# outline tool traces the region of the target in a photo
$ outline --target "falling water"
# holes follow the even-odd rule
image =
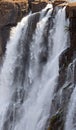
[[[76,0],[69,0],[69,2],[76,2]]]
[[[19,41],[19,39],[21,36],[23,26],[26,24],[25,30],[26,30],[28,21],[28,16],[24,18],[21,22],[21,23],[18,24],[16,28],[13,29],[11,35],[10,40],[7,45],[7,48],[5,60],[1,71],[0,82],[0,107],[1,105],[0,110],[0,117],[1,117],[0,121],[0,130],[2,125],[1,124],[3,123],[2,121],[3,119],[2,120],[4,113],[5,115],[6,109],[7,111],[8,106],[10,103],[11,98],[13,91],[14,88],[10,87],[12,86],[13,78],[14,69],[15,65],[15,61],[16,61],[18,56],[19,56],[17,53],[17,48]]]
[[[65,17],[65,8],[62,8],[57,11],[56,14],[53,14],[53,10],[52,6],[46,8],[40,12],[40,17],[39,14],[31,14],[27,16],[18,24],[16,28],[13,28],[7,47],[6,53],[3,66],[1,71],[0,84],[0,129],[3,130],[44,130],[46,126],[46,123],[50,115],[51,103],[53,96],[53,94],[57,84],[57,79],[59,75],[59,57],[63,50],[67,48],[67,32],[65,32],[65,26],[67,23],[67,21]],[[49,11],[46,10],[49,8]],[[46,12],[45,14],[44,16],[44,12]]]
[[[75,119],[76,115],[76,85],[73,87],[75,87],[71,96],[68,108],[68,112],[66,118],[65,126],[65,130],[76,130],[76,117]],[[74,60],[73,63],[70,64],[69,67],[71,70],[72,68],[71,72],[72,74],[69,75],[69,73],[68,72],[69,77],[71,78],[69,79],[72,80],[73,84],[74,83],[73,79],[74,81],[74,70],[75,72],[74,68],[75,70],[76,60]],[[72,75],[72,77],[70,77],[70,76]]]

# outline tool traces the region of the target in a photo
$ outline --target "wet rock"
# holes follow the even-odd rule
[[[66,0],[56,0],[52,2],[53,4],[53,6],[60,6],[58,5],[62,6],[65,6],[67,2]]]
[[[48,130],[63,130],[63,117],[62,119],[63,115],[63,111],[61,110],[59,110],[56,114],[52,116],[50,120],[50,124]]]
[[[47,3],[48,2],[43,2],[45,1],[41,2],[32,2],[31,5],[31,9],[33,13],[35,12],[39,12],[40,11],[44,8],[46,7]]]
[[[66,12],[68,18],[69,16],[69,28],[68,32],[69,30],[70,42],[69,40],[70,44],[69,47],[65,50],[64,50],[60,56],[59,61],[59,75],[58,82],[55,92],[52,102],[50,114],[51,116],[49,128],[48,130],[63,130],[65,121],[66,119],[66,115],[68,110],[68,106],[71,96],[72,93],[76,83],[76,4],[71,4],[68,6],[67,7]],[[53,115],[57,115],[56,114],[60,108],[61,110],[62,108],[63,114],[64,115],[60,117],[61,121],[62,121],[58,126],[56,125],[59,121],[59,118],[54,118],[57,119],[52,122],[54,123],[51,123],[52,121],[51,122]]]
[[[59,61],[59,74],[58,83],[57,87],[55,91],[56,92],[53,98],[52,102],[51,113],[50,111],[51,118],[49,122],[50,122],[48,130],[63,130],[65,118],[66,118],[67,109],[70,97],[71,97],[71,94],[75,86],[76,82],[76,61],[74,64],[74,61],[76,57],[76,6],[74,5],[73,7],[69,6],[67,6],[67,11],[66,9],[67,17],[69,17],[70,23],[70,31],[69,29],[70,37],[70,45],[61,55]],[[27,3],[22,2],[18,3],[19,2],[14,3],[8,2],[0,2],[0,56],[2,56],[5,51],[6,44],[8,39],[9,39],[10,28],[14,26],[16,26],[17,22],[21,20],[21,18],[27,14],[28,10],[28,8]],[[47,2],[32,2],[31,6],[32,12],[37,12],[44,8],[46,6]],[[35,25],[32,23],[30,23],[29,29],[31,32],[31,36],[28,31],[27,37],[28,36],[27,44],[28,43],[32,40],[32,35],[34,32],[36,25]],[[7,114],[7,116],[9,112],[9,114],[8,121],[5,121],[5,126],[4,130],[8,129],[8,123],[13,121],[13,112],[12,108],[10,112],[8,110]],[[47,49],[40,54],[41,59],[40,63],[42,62],[46,63],[48,55],[47,53]],[[67,79],[67,70],[71,63],[72,64],[71,67],[73,71],[71,71],[73,72],[68,74],[70,76],[69,80],[65,80]],[[18,93],[15,93],[15,98],[11,100],[14,100],[12,101],[17,102],[16,99],[18,95]],[[37,18],[35,17],[34,19],[36,24],[39,18],[39,13]],[[45,35],[44,38],[46,42],[47,43],[46,37],[47,37],[48,31],[44,33],[46,34]],[[21,90],[20,92],[20,96],[24,98],[24,94]],[[27,51],[28,52],[29,52],[28,47],[28,45],[25,47]],[[28,58],[28,53],[26,54],[27,60]],[[32,26],[32,30],[31,31],[30,26]],[[23,103],[23,100],[19,101],[22,103]],[[29,37],[31,37],[30,40],[29,42]],[[18,70],[19,68],[17,67],[16,69]],[[22,83],[23,81],[25,79],[22,79]],[[16,71],[17,72],[16,74],[18,75],[18,72]],[[67,85],[66,82],[66,81],[68,81]],[[46,44],[45,46],[47,47]],[[72,79],[73,77],[73,81]],[[61,2],[60,3],[61,5]],[[25,49],[24,50],[25,52]],[[24,75],[23,76],[24,78]],[[17,81],[17,78],[16,79]],[[63,111],[60,111],[61,110]]]
[[[0,57],[5,51],[5,49],[7,41],[9,38],[10,31],[11,27],[16,26],[18,21],[20,21],[22,17],[26,15],[28,10],[26,9],[28,9],[27,5],[27,1],[23,1],[21,2],[17,1],[11,2],[5,1],[1,1],[0,4]]]
[[[64,84],[62,89],[61,89],[57,92],[56,92],[52,101],[51,109],[50,114],[51,114],[51,118],[49,122],[50,122],[49,127],[49,129],[47,130],[64,130],[64,126],[66,118],[66,116],[68,108],[69,101],[74,88],[74,85],[71,83],[67,83],[65,84]]]
[[[71,2],[73,3],[68,3],[66,10],[66,13],[69,18],[76,17],[76,12],[75,14],[76,10],[76,2]]]

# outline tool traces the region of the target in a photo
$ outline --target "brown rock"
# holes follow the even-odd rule
[[[42,1],[44,2],[32,2],[31,5],[31,9],[33,13],[35,12],[39,12],[40,11],[44,8],[45,8],[48,2]]]
[[[76,50],[76,2],[72,2],[74,3],[69,3],[66,9],[67,16],[69,17],[70,24],[70,28],[69,26],[70,30],[70,36],[71,46],[72,50]]]
[[[64,6],[62,4],[64,3],[65,6],[67,2],[66,0],[55,0],[53,3],[54,6],[58,6],[56,5],[60,6],[58,5]]]
[[[9,37],[10,28],[14,26],[16,26],[17,22],[20,21],[23,16],[26,15],[28,10],[26,9],[28,9],[27,2],[27,1],[22,2],[24,1],[22,1],[18,2],[20,1],[9,2],[8,0],[6,1],[1,1],[0,4],[0,57],[2,55],[5,50],[5,46]]]
[[[10,28],[14,26],[16,26],[17,22],[21,20],[21,18],[27,14],[29,10],[29,1],[25,0],[1,0],[0,3],[0,56],[2,56],[5,51],[7,41],[9,38]],[[47,0],[43,0],[45,1],[36,1],[31,3],[31,8],[32,12],[37,12],[44,8],[46,6],[47,2]]]
[[[70,18],[76,17],[76,2],[72,2],[74,3],[68,3],[68,5],[66,9],[67,16]]]

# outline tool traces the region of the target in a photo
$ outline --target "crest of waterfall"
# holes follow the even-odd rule
[[[67,25],[67,21],[65,15],[65,8],[62,8],[57,11],[56,14],[53,14],[53,9],[52,5],[46,7],[46,8],[39,13],[35,14],[31,14],[22,19],[23,20],[19,23],[18,23],[17,27],[13,28],[10,38],[9,42],[8,43],[3,66],[1,71],[0,82],[0,129],[3,130],[44,130],[46,127],[47,121],[50,115],[51,104],[53,96],[53,94],[57,84],[57,80],[59,75],[59,57],[63,50],[65,50],[67,47],[68,32],[65,32],[65,26]]]
[[[66,118],[65,126],[65,130],[69,130],[67,129],[72,130],[76,130],[76,85],[73,87],[75,87],[72,93],[68,107],[68,110]],[[74,83],[74,72],[75,72],[74,68],[75,70],[76,60],[74,60],[73,63],[71,63],[68,69],[68,80],[69,80]],[[72,73],[72,74],[71,75],[71,73]],[[71,78],[71,76],[72,76],[72,77]]]
[[[69,2],[76,2],[76,0],[69,0]]]

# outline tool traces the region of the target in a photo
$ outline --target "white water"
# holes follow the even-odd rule
[[[59,54],[64,50],[66,45],[66,41],[64,40],[63,46],[61,46],[62,44],[61,40],[65,37],[63,36],[67,37],[66,36],[64,29],[64,25],[66,24],[65,15],[65,9],[59,11],[56,17],[56,23],[58,23],[54,26],[56,27],[55,32],[53,38],[53,42],[54,40],[52,59],[50,55],[47,63],[45,67],[44,68],[41,79],[36,79],[33,85],[33,86],[32,90],[28,96],[28,98],[25,102],[23,106],[24,109],[25,107],[24,113],[25,113],[23,118],[19,124],[15,127],[15,130],[19,130],[23,129],[30,130],[44,130],[46,122],[49,117],[50,108],[53,95],[56,84],[56,79],[58,75],[58,71],[59,69],[58,64]],[[61,38],[60,36],[58,42],[56,41],[57,37],[54,37],[59,34],[61,33]],[[38,33],[37,32],[35,37],[41,37],[39,36],[40,34]],[[38,43],[35,38],[35,40],[33,44],[37,44]],[[40,31],[40,33],[43,27],[44,26],[41,26]],[[63,29],[60,33],[58,31],[62,29]],[[36,48],[35,47],[35,50],[38,51],[40,50],[36,50]],[[39,25],[41,23],[40,21]],[[37,49],[39,48],[40,49],[38,46]],[[38,55],[38,52],[37,53]]]
[[[76,108],[76,85],[75,88],[71,96],[70,102],[69,105],[68,109],[69,107],[68,111],[69,109],[67,116],[65,126],[65,130],[69,130],[67,129],[72,130],[76,130],[76,125],[74,128],[73,120]]]
[[[48,12],[46,16],[42,19],[41,18],[43,13],[44,15],[44,11],[42,14],[41,12],[40,20],[37,24],[35,34],[33,36],[33,40],[31,44],[30,51],[31,54],[30,63],[29,76],[32,81],[34,78],[36,78],[37,74],[38,76],[38,71],[39,67],[38,69],[39,65],[39,56],[38,58],[40,51],[41,53],[41,48],[42,50],[41,45],[42,40],[43,42],[43,37],[44,29],[48,20],[48,19],[51,14],[52,10],[53,10],[51,6],[50,5],[51,8]],[[34,62],[36,63],[32,63],[32,62],[34,58]],[[48,9],[46,8],[45,8],[46,10]]]
[[[72,2],[76,2],[76,0],[69,0],[70,4]]]
[[[68,112],[66,118],[65,126],[64,130],[76,130],[76,122],[75,124],[74,119],[76,111],[76,85],[71,96],[70,101],[68,107]],[[71,78],[72,82],[75,82],[73,81],[74,79],[74,71],[76,70],[71,70],[72,72],[71,71],[72,75],[71,73],[72,77]],[[71,69],[74,69],[74,67],[76,60],[74,60],[73,64],[73,68]],[[69,73],[68,72],[68,74],[69,74]]]
[[[47,9],[53,8],[52,5],[53,4],[47,4],[47,6],[43,9],[42,9],[40,17],[41,20],[45,14]]]
[[[9,104],[10,104],[11,97],[13,93],[14,89],[13,91],[12,85],[13,75],[15,66],[15,62],[18,56],[17,51],[17,47],[19,42],[19,38],[20,39],[23,26],[26,24],[25,30],[26,30],[28,22],[28,17],[30,16],[25,17],[20,23],[18,23],[17,27],[12,29],[10,40],[7,44],[7,48],[6,55],[5,57],[3,66],[1,71],[0,78],[0,129],[1,129],[3,121],[2,121],[4,116]]]
[[[49,10],[45,17],[41,17],[44,16],[41,14],[41,16],[40,20],[37,24],[36,31],[35,29],[35,34],[33,34],[33,36],[32,40],[33,40],[30,45],[30,51],[29,68],[27,76],[29,78],[30,82],[30,84],[27,83],[25,79],[24,86],[25,89],[27,94],[27,98],[25,98],[24,102],[20,108],[21,109],[19,110],[24,112],[20,114],[23,114],[22,117],[18,123],[14,125],[13,123],[13,126],[11,130],[44,130],[47,120],[48,119],[50,114],[51,104],[55,87],[56,87],[57,82],[57,78],[59,74],[59,57],[61,53],[67,46],[67,31],[65,34],[65,26],[67,23],[66,19],[65,18],[65,8],[61,9],[60,8],[54,20],[55,21],[54,26],[50,31],[48,38],[49,40],[49,45],[50,47],[53,43],[52,54],[49,47],[49,54],[47,62],[44,66],[42,72],[42,73],[39,77],[39,70],[40,66],[39,61],[39,55],[42,50],[41,45],[42,40],[43,42],[43,35],[46,24],[48,20],[49,16],[51,16],[52,9]],[[19,45],[19,40],[22,39],[22,41],[24,36],[23,34],[21,35],[23,29],[23,27],[26,35],[27,31],[28,23],[29,16],[28,16],[24,18],[21,23],[17,24],[19,25],[14,29],[14,35],[12,35],[9,42],[7,46],[6,56],[5,59],[1,73],[0,82],[1,80],[0,87],[0,105],[3,107],[0,107],[0,114],[2,118],[0,120],[0,129],[2,130],[2,126],[4,121],[6,111],[11,101],[12,94],[13,94],[15,90],[13,85],[12,85],[15,67],[16,67],[16,64],[15,64],[18,57],[20,57],[21,53],[18,54],[17,48]],[[50,37],[52,37],[52,41],[51,42]],[[18,86],[16,87],[22,87],[17,84]],[[18,105],[16,104],[15,104],[13,105]],[[52,34],[53,31],[53,36]],[[10,121],[9,124],[10,126]],[[30,90],[29,88],[30,86]],[[28,91],[29,89],[29,93]]]

